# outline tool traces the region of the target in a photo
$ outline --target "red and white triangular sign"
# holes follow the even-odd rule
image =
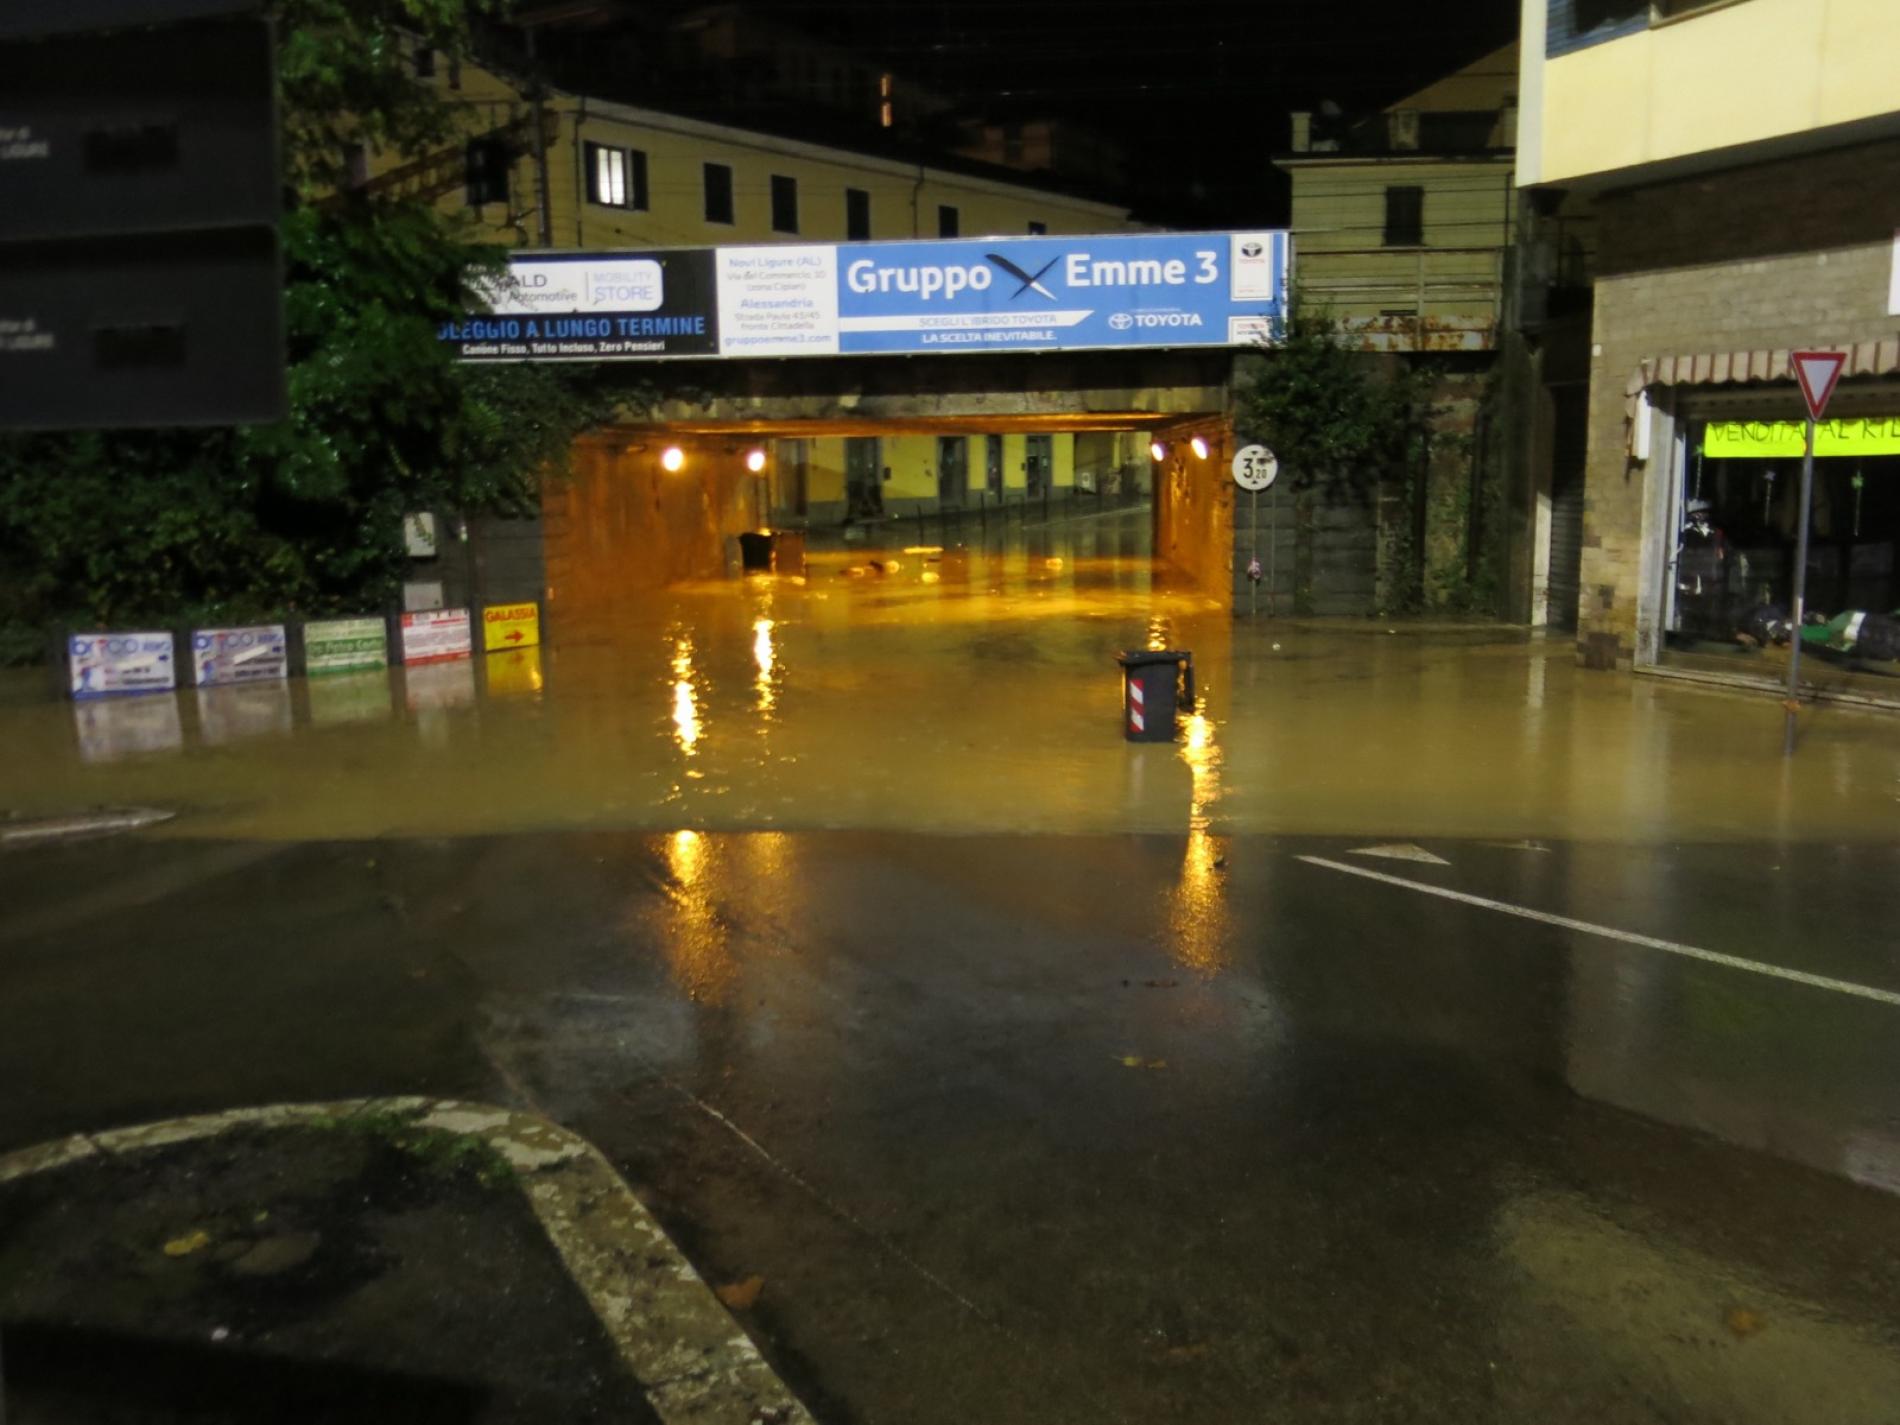
[[[1796,351],[1791,354],[1791,361],[1811,418],[1817,421],[1821,419],[1844,367],[1846,353],[1823,351]]]

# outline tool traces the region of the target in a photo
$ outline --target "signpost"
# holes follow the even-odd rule
[[[177,685],[172,634],[164,632],[76,633],[68,639],[67,651],[70,693],[77,700],[129,693],[171,691]]]
[[[1790,358],[1808,411],[1801,479],[1796,559],[1792,605],[1792,630],[1784,753],[1793,755],[1799,691],[1799,676],[1805,616],[1805,588],[1810,536],[1810,513],[1816,431],[1845,365],[1845,353],[1825,351],[1794,351]]]
[[[1259,492],[1271,487],[1277,477],[1279,467],[1277,458],[1270,449],[1257,443],[1244,446],[1236,454],[1232,463],[1232,476],[1239,487],[1251,493],[1250,530],[1253,546],[1248,572],[1251,583],[1251,614],[1257,615],[1257,591],[1262,572],[1258,558],[1257,541],[1257,505]],[[1269,566],[1274,562],[1277,550],[1273,511],[1270,506],[1269,551]],[[1273,613],[1274,583],[1270,567],[1267,576],[1269,591],[1269,613]]]
[[[472,650],[469,609],[465,608],[408,611],[399,616],[400,656],[403,664],[410,665],[470,658]]]
[[[388,629],[384,620],[375,617],[308,621],[303,625],[304,671],[308,675],[386,667],[388,661],[387,646]]]
[[[285,680],[288,672],[288,646],[284,625],[273,625],[193,630],[192,637],[195,685],[200,687],[252,682]]]
[[[539,645],[539,607],[534,601],[524,603],[487,605],[482,611],[484,652],[490,653]]]

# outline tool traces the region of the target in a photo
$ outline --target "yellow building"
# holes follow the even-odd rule
[[[1292,152],[1275,162],[1291,176],[1293,229],[1302,302],[1329,311],[1368,349],[1399,351],[1494,349],[1503,312],[1506,255],[1513,244],[1516,45],[1494,52],[1359,123],[1347,124],[1323,114],[1294,114]]]
[[[1900,606],[1900,459],[1874,435],[1900,414],[1900,305],[1894,233],[1900,226],[1900,96],[1890,58],[1900,47],[1900,7],[1891,0],[1523,0],[1519,177],[1543,203],[1588,196],[1600,227],[1585,411],[1579,655],[1586,664],[1773,686],[1786,670],[1785,625],[1795,603],[1848,624],[1856,612],[1883,618]],[[1848,374],[1829,412],[1860,424],[1826,433],[1815,471],[1812,550],[1805,588],[1795,587],[1799,465],[1777,441],[1728,438],[1802,416],[1788,352],[1806,347],[1844,352]],[[1874,642],[1843,635],[1803,666],[1838,694],[1900,702],[1900,662],[1876,656]]]
[[[427,161],[396,166],[365,157],[366,181],[427,196],[446,209],[464,210],[495,240],[525,248],[608,250],[758,243],[1123,231],[1135,228],[1126,208],[1039,187],[982,168],[918,164],[550,90],[540,96],[541,143],[535,143],[534,101],[526,86],[480,66],[437,63],[424,55],[417,66],[465,116],[466,142]],[[834,435],[774,443],[769,519],[797,523],[1038,500],[1055,489],[1091,488],[1123,468],[1145,469],[1145,457],[1130,436],[1055,432],[1045,435],[932,434],[853,437]]]

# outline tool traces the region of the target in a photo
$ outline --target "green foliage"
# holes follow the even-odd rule
[[[1240,397],[1240,425],[1250,436],[1264,440],[1275,452],[1294,488],[1337,498],[1366,498],[1378,481],[1403,467],[1419,451],[1428,414],[1429,373],[1411,369],[1382,376],[1368,356],[1342,344],[1338,324],[1329,314],[1308,309],[1295,302],[1284,342],[1252,364]]]
[[[469,5],[462,0],[278,0],[288,208],[282,223],[290,416],[273,426],[238,429],[97,432],[0,437],[0,656],[38,650],[41,630],[56,622],[207,619],[383,607],[394,598],[404,564],[400,532],[403,513],[430,507],[515,515],[534,511],[543,474],[562,470],[572,436],[609,416],[613,395],[592,367],[462,368],[435,338],[439,323],[471,309],[470,275],[495,269],[503,254],[459,221],[418,203],[351,194],[317,203],[312,197],[338,179],[347,141],[366,137],[403,158],[451,137],[455,115],[406,69],[407,30],[450,52],[466,49]]]
[[[416,1114],[381,1110],[370,1110],[342,1118],[324,1116],[313,1120],[313,1126],[321,1130],[343,1132],[384,1143],[414,1159],[426,1169],[445,1177],[467,1176],[489,1189],[509,1186],[517,1181],[516,1171],[507,1158],[486,1139],[472,1133],[460,1133],[419,1123]]]

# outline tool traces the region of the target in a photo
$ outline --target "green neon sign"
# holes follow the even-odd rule
[[[1805,449],[1805,423],[1797,420],[1772,421],[1711,421],[1706,425],[1703,452],[1707,458],[1737,459],[1802,457]],[[1816,423],[1816,457],[1900,455],[1900,417],[1835,418]]]

